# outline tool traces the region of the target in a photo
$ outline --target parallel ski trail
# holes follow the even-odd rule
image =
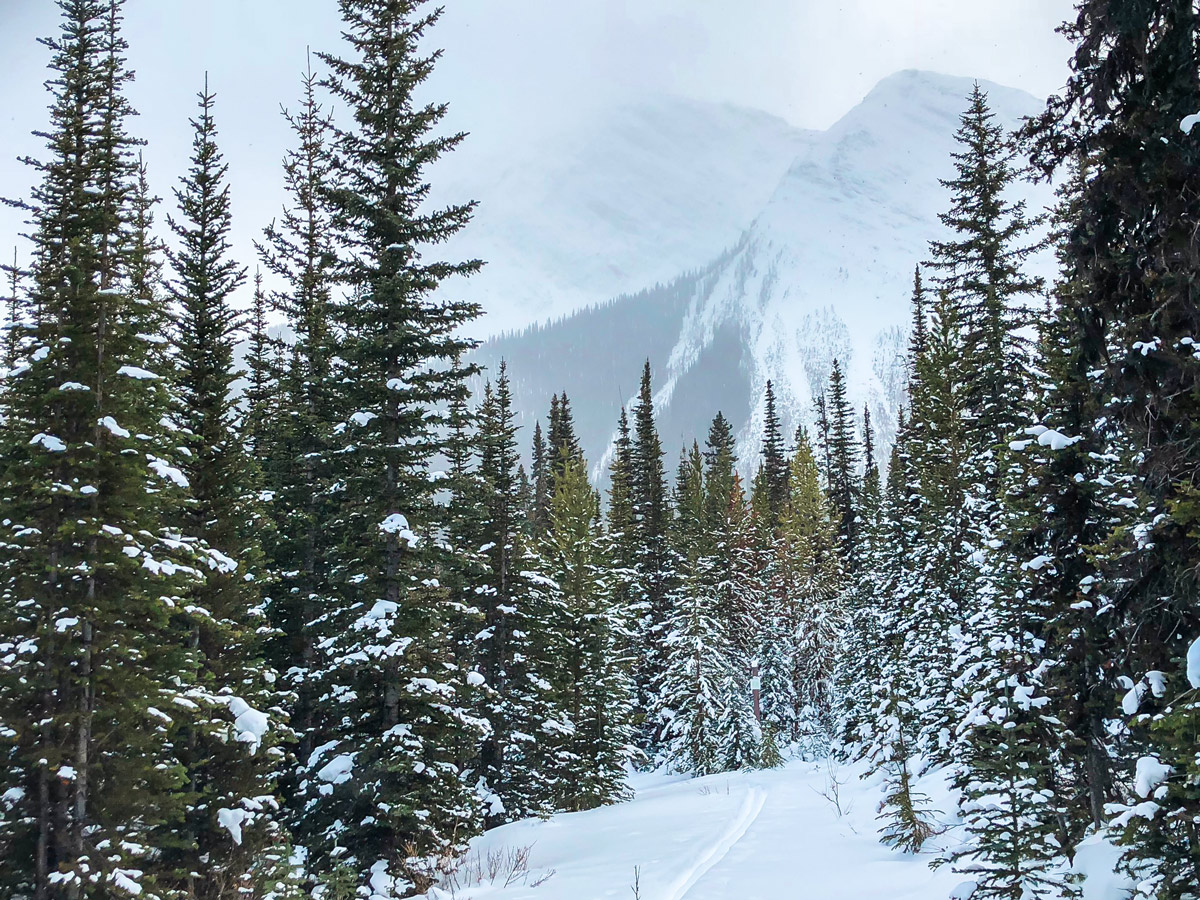
[[[749,791],[734,821],[729,827],[700,857],[696,862],[672,882],[663,896],[663,900],[684,900],[689,891],[717,864],[721,861],[746,833],[760,814],[766,801],[766,791],[753,786]]]

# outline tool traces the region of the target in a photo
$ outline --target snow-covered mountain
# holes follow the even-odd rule
[[[609,107],[519,145],[509,142],[499,151],[479,150],[468,141],[435,180],[438,197],[448,201],[471,197],[480,202],[472,224],[448,243],[447,256],[487,260],[484,271],[472,279],[451,281],[447,289],[456,296],[481,303],[487,315],[478,323],[484,334],[496,334],[557,318],[623,294],[649,288],[709,262],[731,245],[758,214],[794,158],[810,145],[813,135],[766,113],[730,106],[660,96],[632,105]]]
[[[812,419],[812,397],[825,386],[833,358],[839,358],[848,373],[853,401],[870,405],[884,445],[889,444],[903,390],[902,362],[914,265],[926,258],[928,241],[944,233],[937,217],[948,199],[938,180],[951,175],[954,135],[972,80],[907,70],[885,79],[856,107],[826,132],[809,135],[747,229],[720,252],[667,285],[610,302],[529,332],[490,340],[480,352],[489,367],[506,357],[515,383],[518,409],[527,417],[545,414],[551,393],[565,389],[572,399],[586,453],[597,467],[602,463],[620,407],[632,399],[642,359],[654,365],[664,444],[670,454],[706,431],[708,421],[719,408],[738,431],[740,455],[749,470],[759,451],[763,411],[761,399],[768,378],[774,382],[786,428]],[[1042,103],[1027,93],[984,83],[999,121],[1012,127]],[[1052,199],[1048,189],[1024,187],[1031,209],[1040,209]]]

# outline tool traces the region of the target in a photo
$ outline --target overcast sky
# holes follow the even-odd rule
[[[1071,12],[1071,0],[670,0],[445,0],[446,13],[433,38],[446,52],[432,89],[452,106],[453,125],[471,131],[477,149],[527,139],[540,128],[561,128],[596,105],[648,93],[670,93],[764,109],[802,127],[825,128],[860,100],[878,80],[899,69],[918,68],[986,79],[1045,96],[1064,82],[1069,48],[1053,28]],[[206,70],[218,96],[217,121],[234,185],[236,243],[243,252],[280,203],[278,161],[289,140],[278,107],[294,101],[307,46],[322,50],[336,45],[339,26],[336,0],[127,0],[126,33],[137,78],[130,95],[142,114],[132,130],[150,141],[146,153],[156,191],[165,198],[185,164],[190,138],[187,122]],[[45,50],[35,39],[55,32],[57,12],[51,0],[0,0],[0,196],[24,195],[30,175],[14,158],[41,150],[29,130],[45,126]],[[20,217],[0,208],[0,254],[10,259]]]

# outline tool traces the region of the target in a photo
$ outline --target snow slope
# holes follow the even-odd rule
[[[811,397],[825,389],[832,358],[840,359],[859,407],[869,403],[886,446],[902,395],[903,379],[897,376],[897,364],[904,347],[914,266],[928,258],[928,242],[945,234],[937,216],[948,206],[948,193],[938,182],[952,174],[953,135],[972,84],[971,80],[908,70],[887,78],[795,162],[748,233],[742,252],[729,261],[719,282],[690,310],[668,368],[667,386],[676,371],[685,371],[716,325],[731,318],[743,323],[754,368],[751,379],[757,397],[772,378],[788,421],[812,423]],[[987,83],[983,84],[999,123],[1011,128],[1042,106],[1032,95]],[[740,437],[743,458],[757,456],[763,410],[759,405]],[[1022,191],[1035,211],[1052,200],[1050,191],[1026,186]]]
[[[475,840],[458,884],[447,883],[427,895],[432,900],[597,900],[608,898],[665,900],[945,900],[964,880],[947,866],[931,870],[937,851],[958,841],[957,827],[950,815],[940,817],[950,827],[918,856],[891,851],[878,842],[875,812],[881,795],[877,778],[862,779],[863,767],[796,761],[779,770],[730,773],[695,780],[658,775],[634,775],[635,800],[592,811],[519,822],[493,830]],[[1115,853],[1103,842],[1091,842],[1081,857],[1081,869],[1089,876],[1083,900],[1120,900],[1123,883],[1110,875]],[[486,873],[488,854],[497,860],[520,848],[529,848],[529,871],[510,880],[507,867],[493,877]],[[942,776],[934,772],[918,784],[938,810],[952,811],[955,804]],[[836,781],[840,813],[831,789]]]

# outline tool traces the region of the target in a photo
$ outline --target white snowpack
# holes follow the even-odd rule
[[[1138,682],[1129,689],[1122,699],[1122,710],[1128,717],[1137,714],[1142,699],[1147,689],[1145,682]]]
[[[106,429],[111,433],[118,437],[125,438],[131,437],[131,432],[121,427],[113,416],[104,416],[97,423]]]
[[[220,808],[218,812],[218,823],[229,832],[234,843],[240,846],[243,838],[242,827],[250,816],[246,811],[238,809]]]
[[[1190,646],[1186,655],[1186,673],[1189,684],[1193,688],[1200,688],[1200,637],[1197,638]]]
[[[631,897],[636,869],[640,874],[640,896],[646,900],[808,900],[945,900],[969,878],[946,865],[932,871],[928,865],[943,852],[959,848],[964,838],[954,813],[956,806],[947,769],[927,773],[918,780],[918,789],[929,797],[938,823],[948,828],[916,856],[895,851],[879,843],[876,811],[883,794],[881,780],[860,763],[846,765],[793,761],[777,770],[726,773],[697,779],[660,773],[632,775],[633,801],[589,811],[521,821],[497,828],[471,841],[469,852],[485,860],[488,854],[530,847],[528,878],[506,887],[502,875],[493,883],[461,885],[457,896],[485,900],[592,900]],[[1091,839],[1075,865],[1086,876],[1082,900],[1123,900],[1123,878],[1113,874],[1118,852],[1102,839]],[[826,797],[832,779],[838,783],[843,815]],[[450,900],[445,885],[426,894],[428,900]]]
[[[229,574],[236,571],[238,567],[238,562],[215,548],[207,548],[206,553],[208,560],[208,564],[210,568],[223,574]]]
[[[40,445],[50,452],[65,452],[66,446],[64,442],[58,437],[44,433],[38,433],[30,442],[31,447]]]
[[[1053,558],[1045,555],[1040,555],[1023,564],[1022,568],[1034,571],[1039,571],[1053,562]]]
[[[1045,429],[1037,438],[1039,445],[1048,447],[1054,451],[1060,451],[1076,443],[1082,439],[1081,437],[1069,437],[1056,430],[1050,429]]]
[[[237,741],[249,744],[251,754],[255,753],[260,745],[264,736],[269,728],[269,718],[266,713],[254,709],[242,698],[234,696],[226,699],[230,713],[235,717],[234,727],[237,732]]]
[[[187,478],[180,469],[171,465],[165,461],[154,457],[149,457],[149,467],[162,479],[171,481],[179,487],[184,488],[189,487],[189,482]]]
[[[370,870],[369,885],[371,892],[370,900],[393,900],[396,896],[396,879],[389,875],[387,869],[387,862],[382,859],[373,864]]]
[[[117,374],[132,378],[139,380],[158,380],[160,376],[143,368],[125,365],[121,367],[117,370]]]
[[[382,533],[393,534],[413,548],[418,546],[420,539],[410,528],[407,518],[401,514],[395,513],[386,517],[384,521],[380,523],[379,528]]]
[[[335,757],[316,773],[318,778],[328,784],[334,785],[341,784],[349,780],[357,753],[344,753]]]
[[[1143,756],[1136,762],[1135,779],[1135,791],[1141,798],[1148,798],[1160,784],[1164,782],[1173,771],[1172,767],[1163,763],[1155,756]]]
[[[134,896],[140,896],[143,891],[141,884],[135,880],[142,873],[132,870],[124,870],[119,868],[113,870],[108,877],[116,887]]]

